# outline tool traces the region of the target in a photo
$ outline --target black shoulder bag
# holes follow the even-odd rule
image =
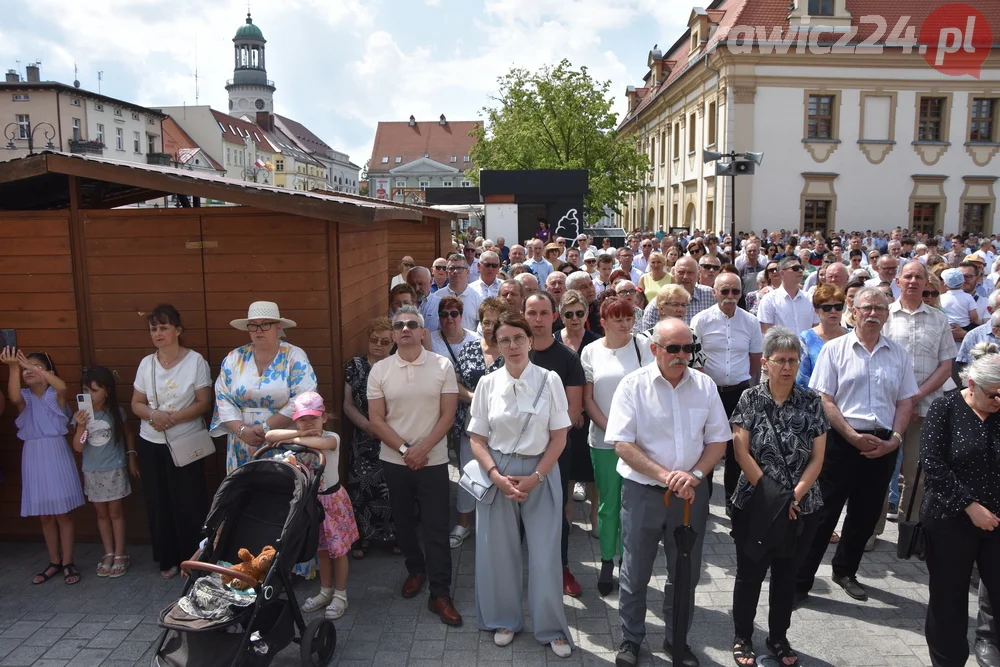
[[[917,495],[916,491],[919,487],[922,470],[922,465],[918,463],[916,478],[913,483],[906,512],[905,520],[898,523],[897,557],[901,559],[908,559],[915,557],[921,560],[926,560],[926,534],[919,517],[916,521],[912,520],[913,506]]]

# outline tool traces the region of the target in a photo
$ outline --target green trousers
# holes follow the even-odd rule
[[[599,499],[598,512],[598,533],[602,560],[612,560],[615,556],[622,557],[621,502],[622,479],[617,470],[618,456],[613,449],[602,449],[590,448],[595,482]]]

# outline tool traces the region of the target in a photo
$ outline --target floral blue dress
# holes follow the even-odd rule
[[[218,378],[215,384],[215,403],[210,430],[213,436],[227,436],[227,472],[231,472],[251,459],[251,455],[246,444],[237,439],[223,424],[232,421],[240,421],[248,426],[259,425],[278,412],[291,418],[293,411],[291,402],[294,397],[307,391],[314,391],[317,386],[317,378],[305,351],[282,340],[277,355],[263,374],[259,374],[253,358],[253,345],[249,344],[235,349],[223,360]]]

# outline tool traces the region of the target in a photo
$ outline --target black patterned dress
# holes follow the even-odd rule
[[[352,460],[346,485],[354,511],[360,539],[382,542],[392,542],[396,540],[387,484],[384,479],[380,455],[380,440],[357,427],[353,427]],[[351,359],[345,367],[345,381],[351,388],[355,406],[367,419],[368,415],[367,383],[371,367],[365,356],[358,356]]]

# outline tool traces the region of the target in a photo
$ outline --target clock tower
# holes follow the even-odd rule
[[[274,112],[273,102],[274,84],[267,79],[265,64],[265,40],[261,31],[252,21],[249,11],[245,23],[238,29],[233,40],[235,47],[235,62],[233,79],[227,82],[226,89],[229,95],[229,114],[235,116],[246,114],[252,118],[257,111]]]

